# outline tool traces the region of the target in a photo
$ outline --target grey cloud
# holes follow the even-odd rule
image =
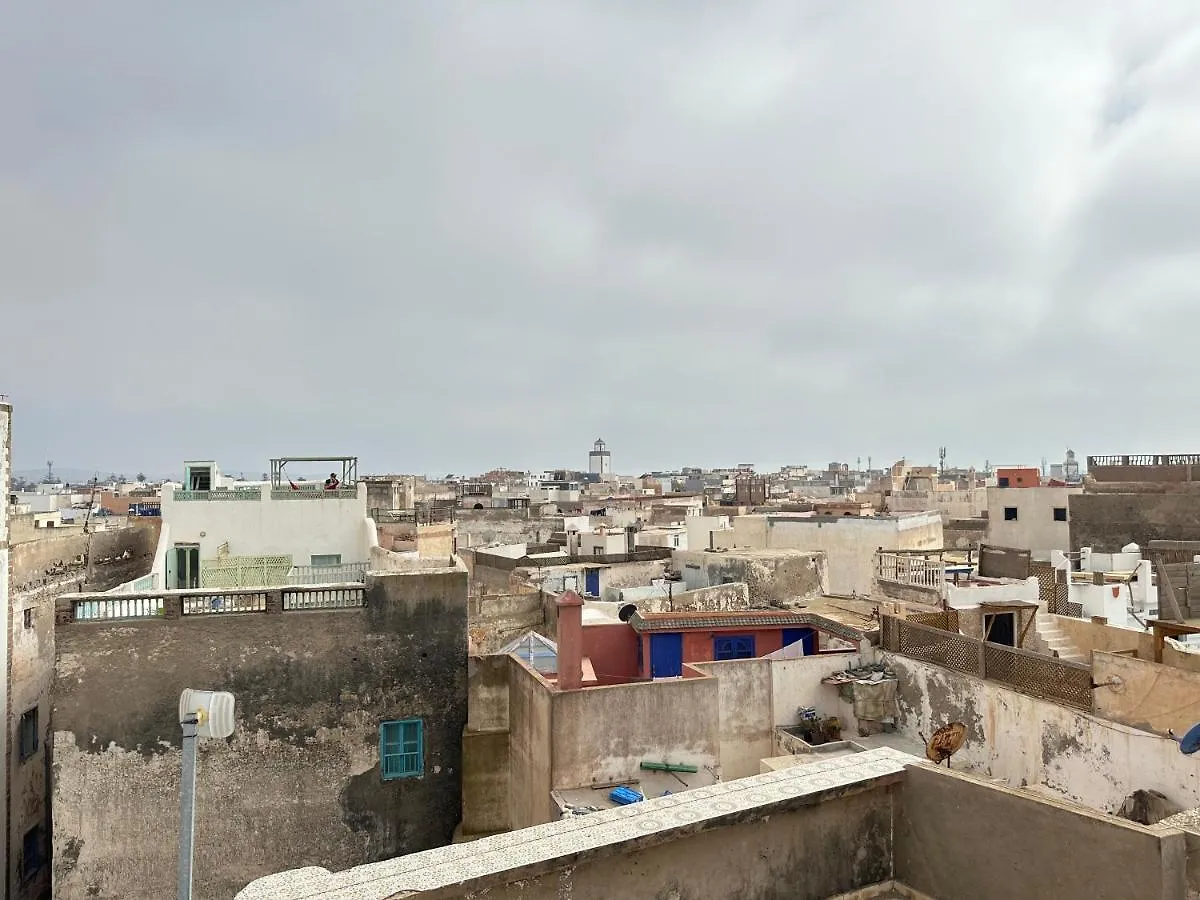
[[[1033,461],[1070,443],[1082,452],[1161,451],[1200,443],[1175,410],[1190,376],[1190,336],[1198,325],[1195,203],[1200,15],[1183,2],[1137,11],[1112,3],[761,3],[217,3],[193,10],[134,1],[79,9],[67,18],[52,3],[14,6],[0,35],[0,107],[7,111],[0,149],[0,387],[17,402],[17,464],[71,458],[72,464],[169,470],[182,457],[210,455],[251,471],[273,452],[360,452],[365,468],[435,472],[572,463],[601,432],[624,470],[674,465],[930,456],[944,442],[959,461]]]

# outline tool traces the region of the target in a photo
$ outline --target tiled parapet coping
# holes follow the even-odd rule
[[[253,882],[237,895],[238,900],[380,900],[413,892],[433,891],[470,882],[471,891],[538,876],[585,859],[622,853],[631,848],[670,841],[683,834],[722,827],[795,807],[899,782],[907,765],[922,762],[915,757],[887,747],[700,788],[626,806],[414,854],[337,873],[314,867],[279,873]]]

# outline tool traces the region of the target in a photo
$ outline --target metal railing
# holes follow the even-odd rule
[[[364,581],[366,574],[369,570],[369,563],[351,563],[328,566],[293,566],[287,576],[287,583],[291,585],[303,585],[332,584],[345,582]]]
[[[260,501],[262,497],[262,490],[259,486],[250,488],[223,489],[216,489],[205,491],[176,489],[173,494],[173,499],[179,501]]]
[[[982,641],[908,620],[884,615],[881,631],[881,645],[884,650],[1006,685],[1025,694],[1087,711],[1092,710],[1092,675],[1090,667],[1008,646]]]

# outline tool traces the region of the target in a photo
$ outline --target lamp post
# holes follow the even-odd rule
[[[181,810],[178,867],[178,900],[191,900],[192,896],[196,766],[198,738],[227,738],[234,730],[234,697],[231,693],[185,689],[180,695],[179,718],[182,729]]]

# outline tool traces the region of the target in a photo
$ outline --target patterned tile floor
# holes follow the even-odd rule
[[[414,854],[333,874],[319,868],[298,869],[257,880],[238,894],[238,900],[303,900],[310,897],[326,900],[380,900],[402,891],[425,891],[582,852],[736,812],[902,772],[905,766],[921,760],[898,750],[885,747],[849,756],[823,760],[761,775],[717,784],[644,802]]]

